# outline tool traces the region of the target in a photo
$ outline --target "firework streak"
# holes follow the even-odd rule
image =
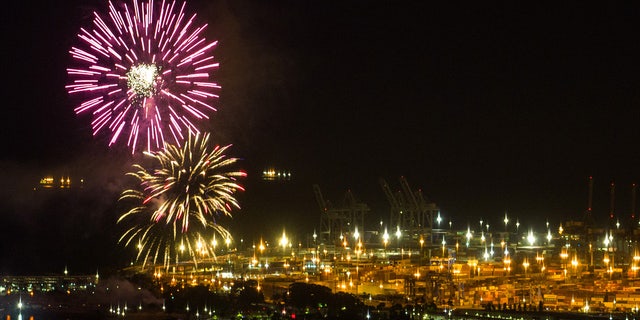
[[[199,132],[197,125],[208,118],[216,109],[212,103],[218,96],[219,85],[211,80],[211,75],[219,66],[210,53],[218,41],[208,42],[203,35],[207,25],[195,26],[195,14],[188,18],[185,14],[185,3],[176,1],[144,2],[133,0],[132,3],[109,2],[109,10],[107,16],[94,12],[93,23],[89,29],[81,28],[78,36],[81,42],[69,51],[75,64],[66,70],[71,82],[65,87],[71,95],[79,96],[81,101],[74,109],[76,113],[91,113],[93,118],[91,123],[94,136],[106,130],[110,133],[110,145],[124,140],[133,153],[139,150],[152,151],[162,149],[168,143],[180,144],[188,134]]]
[[[243,171],[224,171],[226,167],[236,162],[237,158],[227,158],[224,153],[229,146],[208,148],[209,134],[189,135],[181,148],[168,143],[165,150],[147,154],[151,156],[157,166],[155,169],[148,169],[140,165],[134,165],[135,171],[128,173],[139,182],[136,188],[125,190],[122,194],[120,200],[129,203],[132,207],[117,220],[128,224],[128,228],[119,240],[127,245],[138,245],[138,259],[144,259],[143,266],[150,258],[154,263],[161,260],[166,266],[175,255],[177,262],[180,255],[187,255],[196,262],[198,257],[213,257],[215,246],[213,242],[216,234],[225,239],[231,239],[229,232],[216,222],[219,216],[231,216],[231,209],[240,207],[234,196],[234,192],[244,190],[237,182],[237,178],[247,176]]]

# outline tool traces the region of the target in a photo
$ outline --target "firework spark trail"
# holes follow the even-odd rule
[[[80,43],[69,51],[75,65],[66,70],[71,82],[65,87],[70,95],[80,95],[82,100],[74,110],[77,114],[91,112],[94,119],[91,124],[95,136],[108,129],[111,135],[109,146],[115,143],[124,135],[128,135],[126,142],[133,154],[140,149],[151,151],[162,149],[168,143],[180,145],[189,132],[198,133],[197,121],[206,120],[216,109],[210,102],[219,97],[216,93],[221,87],[211,79],[211,73],[220,66],[209,53],[217,46],[217,41],[208,42],[203,35],[207,25],[195,26],[195,14],[186,19],[185,2],[165,1],[158,3],[133,0],[131,4],[109,1],[107,17],[95,12],[91,29],[81,28],[78,36]]]
[[[203,239],[212,238],[211,234],[217,234],[223,238],[231,239],[229,232],[216,221],[219,216],[231,216],[231,211],[240,207],[234,196],[236,192],[245,190],[238,184],[237,179],[247,175],[241,171],[225,171],[224,169],[236,162],[238,158],[226,158],[225,153],[230,146],[209,148],[209,134],[189,135],[182,146],[168,144],[164,150],[148,153],[157,164],[156,168],[146,168],[140,165],[134,165],[134,171],[127,174],[134,177],[139,183],[138,188],[125,190],[119,200],[131,201],[132,207],[118,218],[118,223],[127,222],[130,226],[119,239],[127,246],[138,245],[138,259],[144,259],[143,265],[151,258],[154,264],[161,258],[165,266],[172,258],[184,250],[195,261],[198,256],[213,256],[213,245]]]

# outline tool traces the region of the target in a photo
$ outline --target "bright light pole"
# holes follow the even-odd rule
[[[285,256],[286,248],[289,243],[289,241],[284,230],[283,229],[283,233],[281,238],[279,242],[283,249],[282,251],[283,257],[284,258]]]
[[[536,239],[535,235],[534,235],[532,230],[530,230],[527,237],[527,241],[529,242],[530,246],[533,246],[535,243]]]
[[[389,235],[385,226],[385,230],[383,235],[384,253],[385,257],[386,256],[387,244],[388,246],[389,239]]]
[[[510,274],[510,268],[511,260],[509,256],[509,252],[507,247],[504,252],[503,263],[504,261],[504,269],[507,275]]]
[[[565,276],[565,283],[566,281],[566,273],[567,267],[566,262],[565,262],[568,257],[567,248],[565,247],[563,247],[560,254],[561,262],[561,264],[563,268]]]
[[[266,249],[262,238],[261,237],[260,243],[258,248],[260,252],[261,256],[262,255],[265,249]]]
[[[420,276],[420,274],[419,267],[418,267],[415,274],[414,275],[416,279],[415,280],[414,293],[413,291],[414,298],[416,295],[418,290],[417,289]]]
[[[314,228],[313,239],[314,243],[314,247],[317,247],[317,234]]]
[[[264,242],[262,238],[261,237],[260,242],[258,246],[258,249],[260,253],[259,261],[259,264],[263,264],[260,261],[262,259],[264,251],[266,248],[264,244]],[[261,269],[262,271],[262,268]]]
[[[401,248],[400,242],[401,244],[401,238],[402,234],[399,226],[397,226],[396,235],[398,243],[398,249],[400,252],[400,246]]]
[[[579,264],[579,263],[576,256],[574,256],[571,262],[574,272],[574,276],[578,277],[577,276],[577,271]]]
[[[420,260],[419,264],[422,265],[422,259],[424,255],[423,252],[424,239],[421,235],[420,237],[420,241],[419,239],[420,247]]]
[[[227,248],[227,253],[228,253],[230,249],[231,239],[232,238],[228,237],[225,240],[225,241]]]
[[[613,271],[614,267],[615,268],[614,249],[609,247],[611,246],[609,245],[613,246],[613,236],[614,235],[610,234],[609,235],[605,235],[604,243],[606,248],[606,256],[607,260],[609,260],[609,256],[608,252],[611,252],[612,257],[611,258],[611,266],[609,267],[610,277],[611,278]]]
[[[21,319],[21,312],[23,305],[21,297],[21,296],[20,294],[18,305],[17,303],[18,310],[19,308],[20,317]]]

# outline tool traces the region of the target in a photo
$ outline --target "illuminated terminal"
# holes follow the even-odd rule
[[[281,170],[273,168],[269,168],[264,170],[263,171],[262,176],[262,180],[269,181],[290,181],[291,179],[291,172],[286,170]]]

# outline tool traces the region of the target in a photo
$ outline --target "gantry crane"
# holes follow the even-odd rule
[[[327,244],[338,244],[340,236],[351,234],[359,225],[363,231],[364,225],[364,217],[370,210],[367,204],[357,201],[350,189],[345,193],[345,197],[343,205],[339,207],[334,207],[330,202],[325,200],[318,184],[314,184],[313,187],[317,202],[321,210],[320,241]]]
[[[401,230],[405,239],[407,239],[423,235],[427,236],[427,240],[433,227],[434,216],[439,212],[438,206],[434,203],[430,202],[425,198],[420,189],[416,191],[412,191],[405,177],[400,177],[399,181],[401,189],[394,193],[384,179],[380,179],[381,186],[390,204],[390,224],[395,225]]]

